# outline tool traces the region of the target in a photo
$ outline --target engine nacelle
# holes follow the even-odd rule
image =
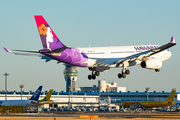
[[[162,61],[159,59],[148,59],[150,60],[143,61],[141,62],[141,66],[142,68],[153,69],[158,69],[162,67]]]

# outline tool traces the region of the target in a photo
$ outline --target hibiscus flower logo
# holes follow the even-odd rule
[[[47,27],[43,24],[40,26],[39,27],[39,33],[40,35],[44,35],[45,36],[47,31]]]

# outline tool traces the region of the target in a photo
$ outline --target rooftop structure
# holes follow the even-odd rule
[[[107,84],[105,80],[99,80],[98,82],[98,86],[94,85],[92,86],[94,87],[80,87],[82,93],[83,92],[87,92],[85,91],[90,92],[98,92],[99,91],[98,87],[101,87],[100,92],[104,92],[102,91],[107,92],[112,92],[110,91],[115,92],[121,92],[119,91],[124,92],[126,92],[126,87],[117,87],[117,83],[113,82],[108,83]]]

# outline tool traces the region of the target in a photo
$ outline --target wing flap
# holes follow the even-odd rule
[[[114,62],[122,58],[107,58],[101,59],[103,58],[99,59],[96,59],[96,64],[95,65],[106,67],[113,65],[114,65]]]

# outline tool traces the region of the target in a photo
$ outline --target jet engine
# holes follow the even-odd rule
[[[141,66],[142,68],[153,69],[158,69],[162,67],[162,61],[159,59],[148,59],[150,60],[143,61],[141,62]]]

